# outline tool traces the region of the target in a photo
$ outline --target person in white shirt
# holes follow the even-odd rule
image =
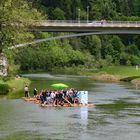
[[[29,97],[29,89],[27,85],[24,87],[24,91],[25,97]]]

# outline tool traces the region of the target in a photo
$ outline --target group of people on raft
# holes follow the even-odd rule
[[[71,88],[67,90],[49,90],[45,89],[47,90],[41,90],[39,93],[35,87],[33,91],[34,97],[34,99],[35,97],[37,101],[38,99],[40,104],[59,105],[64,105],[66,103],[74,104],[78,104],[80,103],[80,99],[78,97],[78,91],[73,88]],[[24,90],[25,96],[25,97],[29,97],[29,91],[28,86],[25,86]]]

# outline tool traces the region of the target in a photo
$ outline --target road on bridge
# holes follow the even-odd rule
[[[61,20],[50,20],[46,21],[42,21],[38,22],[38,21],[33,24],[33,26],[28,30],[30,31],[34,31],[51,32],[96,32],[102,34],[106,33],[107,34],[140,34],[140,21],[104,21],[88,21],[90,22],[84,21],[79,21]]]

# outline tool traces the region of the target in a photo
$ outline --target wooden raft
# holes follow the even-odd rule
[[[68,103],[64,103],[63,105],[59,105],[47,104],[41,104],[39,102],[40,101],[35,99],[37,98],[33,98],[31,97],[29,98],[23,97],[24,100],[31,103],[38,104],[42,107],[76,107],[89,106],[94,106],[96,105],[92,103],[84,104],[73,104],[71,103],[72,104]]]

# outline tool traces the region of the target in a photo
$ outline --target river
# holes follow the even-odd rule
[[[124,83],[102,82],[94,81],[91,77],[86,77],[63,75],[37,74],[31,74],[27,75],[23,75],[30,78],[32,82],[30,89],[30,94],[32,93],[32,89],[35,87],[39,90],[45,88],[49,88],[51,84],[60,82],[66,84],[79,90],[85,90],[89,91],[89,101],[94,103],[97,105],[94,107],[59,107],[41,108],[40,106],[30,103],[25,102],[21,99],[9,100],[4,99],[0,99],[0,140],[73,140],[71,139],[80,140],[139,140],[140,138],[140,87],[129,83]]]

